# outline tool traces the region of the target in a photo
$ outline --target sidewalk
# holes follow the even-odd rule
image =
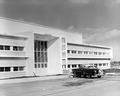
[[[106,73],[106,76],[120,76],[120,73]]]
[[[5,79],[1,79],[0,82],[0,84],[9,84],[16,83],[29,82],[35,81],[46,80],[60,79],[68,78],[70,76],[66,75],[55,75],[53,76],[47,76],[35,77],[21,78]]]

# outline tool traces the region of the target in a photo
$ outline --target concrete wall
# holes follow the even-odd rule
[[[21,32],[23,33],[18,33],[26,36],[27,36],[27,38],[25,42],[25,47],[26,51],[25,49],[26,55],[28,58],[26,58],[26,76],[34,76],[34,71],[35,73],[34,66],[34,33],[32,32]]]
[[[18,66],[24,66],[25,69],[26,67],[26,63],[25,59],[16,59],[12,58],[14,59],[8,59],[10,58],[6,59],[8,58],[4,58],[0,59],[0,67],[11,67],[11,71],[7,72],[0,72],[0,80],[1,78],[5,78],[16,77],[25,76],[25,71],[12,71],[12,68]]]
[[[79,64],[88,65],[86,66],[91,65],[98,64],[98,66],[97,67],[101,69],[106,69],[110,68],[110,60],[68,60],[68,64],[70,65],[75,64]],[[103,62],[104,63],[108,64],[105,66],[103,66]],[[102,66],[99,66],[99,64],[102,64]]]
[[[81,46],[77,45],[79,46],[73,45],[69,45],[68,43],[67,48],[69,50],[73,50],[77,51],[77,53],[76,54],[68,53],[68,58],[112,58],[112,49],[111,48],[107,49],[101,48],[87,47],[80,45]],[[100,56],[99,54],[95,55],[94,52],[102,52],[102,53]],[[91,54],[87,53],[89,54],[85,54],[84,55],[84,51],[92,52]],[[82,51],[83,53],[82,54],[78,54],[78,50],[79,51]],[[103,55],[103,52],[107,53]]]
[[[61,56],[61,52],[60,47],[61,49],[60,44],[60,38],[58,38],[48,41],[48,74],[62,74],[62,67]]]
[[[32,32],[45,35],[50,35],[51,33],[51,35],[59,37],[59,36],[63,37],[62,36],[67,38],[68,40],[66,41],[73,43],[82,43],[82,34],[80,33],[74,32],[70,32],[62,30],[52,28],[44,26],[41,26],[41,25],[28,22],[24,22],[10,19],[2,18],[1,16],[0,21],[0,25],[1,33],[6,34],[18,33],[25,32]]]

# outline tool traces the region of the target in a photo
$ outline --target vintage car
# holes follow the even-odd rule
[[[72,69],[72,76],[75,77],[86,77],[90,78],[93,77],[102,78],[100,77],[104,75],[104,74],[102,70],[97,68],[85,67],[80,67],[82,68]]]

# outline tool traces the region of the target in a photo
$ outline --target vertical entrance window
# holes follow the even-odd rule
[[[34,56],[35,64],[37,64],[39,66],[40,64],[44,66],[43,67],[38,67],[41,68],[46,68],[47,67],[46,63],[47,65],[47,41],[45,41],[35,40],[34,43]]]

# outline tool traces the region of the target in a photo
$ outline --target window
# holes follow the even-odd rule
[[[17,46],[13,46],[13,50],[15,51],[19,51],[18,50]]]
[[[73,65],[76,67],[77,67],[77,65]]]
[[[66,65],[62,65],[62,68],[66,68]]]
[[[40,64],[38,64],[38,68],[40,68]]]
[[[97,55],[97,52],[94,52],[94,55]]]
[[[67,50],[67,53],[70,53],[70,50]]]
[[[91,51],[89,51],[89,54],[93,54],[93,52]]]
[[[5,67],[5,71],[11,71],[10,68],[11,67]]]
[[[103,63],[103,66],[106,66],[106,63]]]
[[[11,67],[0,67],[0,72],[6,72],[11,71]]]
[[[5,46],[5,50],[10,50],[10,46]]]
[[[39,63],[40,61],[41,56],[40,52],[37,52],[38,60]]]
[[[13,67],[13,71],[18,71],[18,67]]]
[[[41,67],[44,68],[44,64],[41,64]]]
[[[47,41],[45,41],[45,51],[47,51]]]
[[[0,44],[0,50],[3,50],[4,49],[2,44],[1,46]]]
[[[95,67],[97,67],[97,64],[94,64]]]
[[[37,64],[35,64],[35,68],[37,68]]]
[[[102,52],[99,52],[99,55],[102,55]]]
[[[23,51],[24,49],[24,47],[19,47],[19,51]]]
[[[47,64],[45,64],[45,68],[47,68]]]
[[[34,55],[35,63],[39,63],[38,65],[39,66],[35,65],[35,68],[38,68],[36,67],[40,68],[41,67],[42,69],[42,66],[45,67],[43,66],[45,65],[40,65],[39,64],[43,63],[46,63],[47,61],[47,41],[43,41],[35,40],[34,43],[34,52],[35,50]]]
[[[80,64],[78,64],[78,67],[82,67],[82,65]]]
[[[99,64],[99,66],[102,66],[102,64]]]
[[[88,51],[84,51],[84,54],[88,54]]]
[[[78,54],[82,54],[82,51],[78,51]]]
[[[38,49],[41,45],[41,48],[40,48],[42,52],[44,47],[43,41],[42,41],[40,46],[38,46]]]
[[[103,52],[103,56],[104,55],[107,53]]]
[[[68,68],[70,68],[70,65],[68,65]]]
[[[0,67],[0,72],[4,72],[4,67]]]
[[[19,71],[24,71],[24,67],[22,66],[23,67],[19,67]]]
[[[20,46],[13,46],[13,51],[23,51],[24,49],[24,47]]]
[[[77,67],[77,65],[72,65],[72,69],[73,68]]]
[[[76,54],[76,50],[72,50],[71,53]]]
[[[13,67],[13,71],[24,71],[24,66],[15,66],[17,67]]]

